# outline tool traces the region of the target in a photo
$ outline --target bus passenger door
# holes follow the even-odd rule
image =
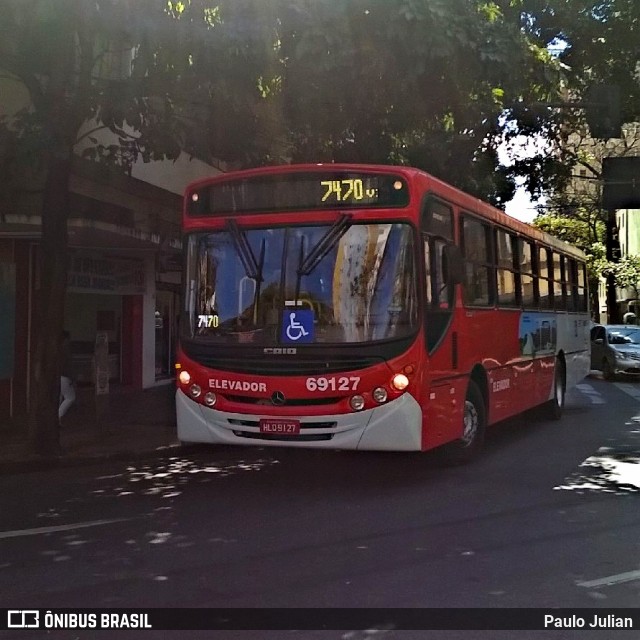
[[[425,345],[428,355],[427,389],[424,395],[424,438],[426,446],[436,446],[450,439],[454,430],[462,425],[462,408],[464,403],[460,401],[460,393],[465,393],[458,388],[464,380],[458,377],[457,337],[451,329],[455,304],[455,278],[452,278],[451,250],[453,246],[453,213],[450,207],[439,200],[428,198],[423,209],[422,223],[425,278],[424,287],[424,325]]]

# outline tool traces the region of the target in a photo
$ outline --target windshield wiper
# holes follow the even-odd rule
[[[257,324],[258,311],[261,285],[263,281],[263,272],[265,256],[265,238],[262,239],[259,259],[257,260],[248,241],[245,231],[240,228],[235,220],[228,218],[226,225],[244,269],[248,277],[256,282],[253,305],[253,323]]]
[[[351,215],[347,214],[342,214],[340,218],[331,226],[306,257],[303,257],[303,249],[301,246],[300,262],[297,271],[299,276],[309,275],[332,249],[335,245],[343,236],[351,225]]]
[[[249,277],[257,282],[262,282],[262,270],[264,259],[264,239],[261,249],[260,262],[257,261],[245,234],[240,228],[235,220],[229,219],[226,225],[234,243],[234,245],[242,263],[246,273]]]
[[[295,293],[295,301],[297,302],[299,296],[302,277],[310,274],[314,270],[345,234],[351,225],[351,220],[352,216],[348,214],[342,214],[339,219],[334,222],[324,235],[312,249],[306,257],[304,255],[304,235],[301,239]]]

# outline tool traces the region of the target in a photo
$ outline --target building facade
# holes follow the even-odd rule
[[[594,219],[602,215],[602,200],[603,192],[602,169],[603,159],[609,157],[627,157],[640,155],[640,123],[631,123],[623,124],[622,131],[623,138],[603,140],[593,138],[583,132],[577,131],[570,135],[567,143],[574,153],[577,160],[573,168],[572,177],[565,191],[567,200],[594,213]],[[616,211],[614,217],[615,223],[613,233],[616,242],[619,246],[619,258],[631,255],[640,255],[640,209],[622,209]],[[610,322],[607,301],[607,283],[605,278],[600,278],[597,290],[598,305],[593,309],[595,318],[602,322]],[[635,299],[639,297],[635,291],[616,288],[617,313],[621,317],[634,306],[639,307]]]
[[[151,163],[140,171],[144,179],[109,170],[103,166],[76,158],[71,183],[71,208],[68,221],[69,253],[65,307],[65,328],[70,332],[73,363],[78,385],[95,385],[94,353],[98,335],[108,342],[108,376],[111,385],[127,385],[141,389],[172,381],[181,285],[181,192],[189,181],[219,171],[208,165],[181,155],[177,162]],[[0,220],[0,421],[19,417],[27,412],[31,390],[32,347],[39,322],[35,312],[40,284],[39,251],[41,228],[41,210],[38,196],[27,196],[3,208]],[[166,181],[170,189],[156,186]]]

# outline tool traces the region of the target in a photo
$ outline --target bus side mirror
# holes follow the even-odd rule
[[[443,269],[446,279],[448,285],[455,285],[463,282],[464,273],[463,260],[462,254],[458,246],[451,244],[444,246],[443,257]]]

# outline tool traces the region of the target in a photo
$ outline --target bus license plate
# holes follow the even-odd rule
[[[280,419],[261,419],[259,425],[261,433],[268,434],[293,435],[300,435],[300,420]]]

